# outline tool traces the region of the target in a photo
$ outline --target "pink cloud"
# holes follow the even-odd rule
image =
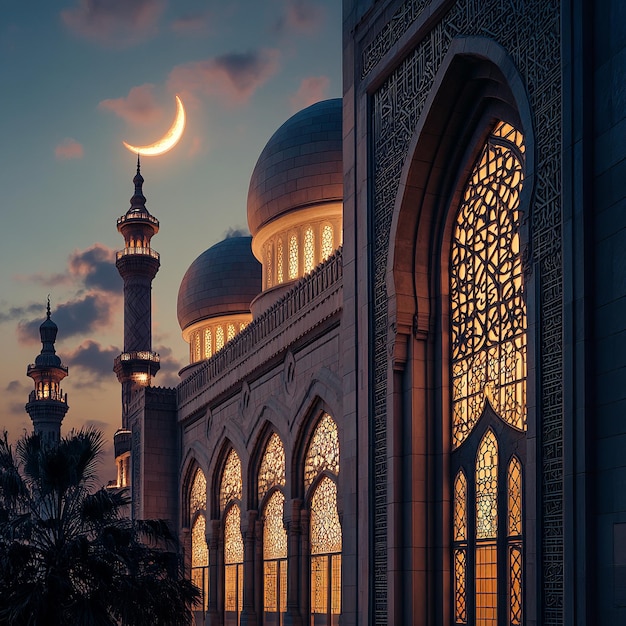
[[[71,138],[67,138],[55,147],[55,157],[62,160],[75,159],[81,159],[84,155],[83,145]]]
[[[61,11],[61,19],[68,28],[77,35],[107,46],[124,47],[138,43],[155,34],[157,30],[158,21],[162,14],[165,6],[164,0],[79,0],[75,7]]]
[[[206,13],[185,15],[173,21],[171,25],[171,30],[177,34],[181,35],[190,36],[203,35],[208,33],[210,29],[211,14],[207,12]]]
[[[258,88],[268,81],[277,72],[279,65],[279,51],[272,49],[265,49],[258,51],[239,54],[235,53],[178,66],[173,69],[168,79],[168,87],[173,91],[193,97],[200,95],[217,97],[228,103],[235,104],[241,104],[247,102]]]
[[[298,90],[290,99],[292,111],[296,112],[310,105],[327,98],[330,82],[328,77],[324,76],[309,77],[302,80]]]
[[[128,96],[114,99],[108,99],[101,101],[98,105],[99,109],[113,112],[127,122],[133,124],[148,124],[158,120],[161,116],[162,112],[160,108],[156,103],[153,93],[154,85],[150,84],[145,84],[140,86],[134,87],[129,91]]]
[[[285,15],[277,22],[276,29],[281,33],[286,32],[306,34],[310,35],[318,31],[322,25],[325,18],[325,11],[323,7],[310,0],[287,0],[285,7]]]

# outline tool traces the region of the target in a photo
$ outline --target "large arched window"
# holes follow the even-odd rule
[[[497,124],[485,143],[466,185],[453,227],[449,267],[452,469],[452,614],[456,625],[475,624],[479,626],[520,626],[523,621],[523,446],[519,445],[526,430],[526,312],[520,239],[520,197],[524,174],[524,146],[522,134],[507,122]]]
[[[264,613],[263,624],[268,625],[282,625],[286,611],[287,589],[287,535],[283,522],[284,503],[285,499],[282,489],[285,484],[285,454],[282,442],[275,432],[268,439],[258,473],[258,493],[259,503],[263,505],[262,519],[263,523],[263,560],[264,566],[263,599]]]
[[[220,488],[220,509],[224,515],[224,626],[238,626],[243,605],[243,575],[244,547],[241,529],[241,515],[242,481],[241,462],[236,452],[232,448],[228,455],[224,466]]]
[[[310,564],[311,626],[333,626],[338,624],[341,611],[341,564],[342,534],[337,505],[337,479],[339,472],[339,442],[337,426],[333,419],[325,412],[320,419],[313,433],[306,455],[304,467],[304,483],[310,495],[310,541],[311,559]]]
[[[208,549],[206,541],[206,503],[207,485],[204,473],[199,467],[195,472],[191,487],[189,506],[189,517],[191,525],[191,580],[201,591],[201,598],[198,609],[206,612],[208,604]]]

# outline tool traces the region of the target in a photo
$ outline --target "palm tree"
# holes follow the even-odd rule
[[[103,444],[102,434],[94,429],[86,429],[71,434],[55,443],[44,442],[38,435],[27,435],[17,442],[14,454],[6,433],[0,439],[0,625],[22,626],[109,625],[186,625],[192,623],[191,607],[199,598],[199,591],[183,576],[176,550],[176,541],[165,522],[158,520],[131,521],[124,513],[130,503],[126,491],[95,489],[96,461]]]

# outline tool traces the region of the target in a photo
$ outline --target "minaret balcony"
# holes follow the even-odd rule
[[[146,221],[154,225],[158,228],[159,222],[157,218],[153,216],[146,210],[132,210],[127,213],[119,218],[118,217],[117,224],[118,228],[125,223],[131,221]]]
[[[119,362],[128,361],[147,361],[160,362],[160,355],[157,353],[151,351],[147,351],[137,351],[125,352],[119,355],[115,360],[115,365]]]
[[[159,253],[152,249],[148,247],[128,247],[116,252],[116,261],[124,257],[132,255],[138,255],[149,256],[157,260],[161,259]]]
[[[67,366],[61,363],[57,365],[55,364],[49,364],[43,365],[39,364],[29,364],[27,367],[27,376],[33,377],[32,374],[41,375],[42,379],[45,373],[50,370],[56,371],[61,370],[65,375],[60,377],[63,378],[68,374],[69,370]]]
[[[38,389],[30,392],[29,397],[29,403],[33,402],[46,401],[50,400],[59,402],[67,404],[67,394],[60,390],[57,391],[53,389]]]

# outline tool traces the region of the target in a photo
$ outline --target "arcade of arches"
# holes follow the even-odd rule
[[[340,454],[337,424],[328,413],[322,413],[312,431],[301,465],[299,487],[304,503],[301,513],[301,530],[293,523],[289,535],[284,523],[286,463],[284,444],[275,431],[265,439],[253,486],[258,506],[258,517],[254,532],[241,533],[243,482],[241,460],[232,446],[219,470],[219,495],[211,532],[207,532],[207,478],[200,467],[195,469],[188,493],[192,580],[202,591],[202,599],[196,611],[222,614],[224,625],[238,625],[245,608],[251,601],[245,594],[247,575],[253,581],[250,593],[254,596],[256,587],[262,591],[262,624],[282,625],[290,607],[302,605],[297,599],[304,585],[307,589],[306,595],[311,626],[337,625],[341,609],[341,566],[342,534],[337,505],[337,484]],[[294,567],[294,575],[289,575],[289,562],[296,564],[303,560],[309,563],[306,573]],[[250,562],[246,557],[249,549],[253,556]],[[249,566],[252,574],[245,571]]]

